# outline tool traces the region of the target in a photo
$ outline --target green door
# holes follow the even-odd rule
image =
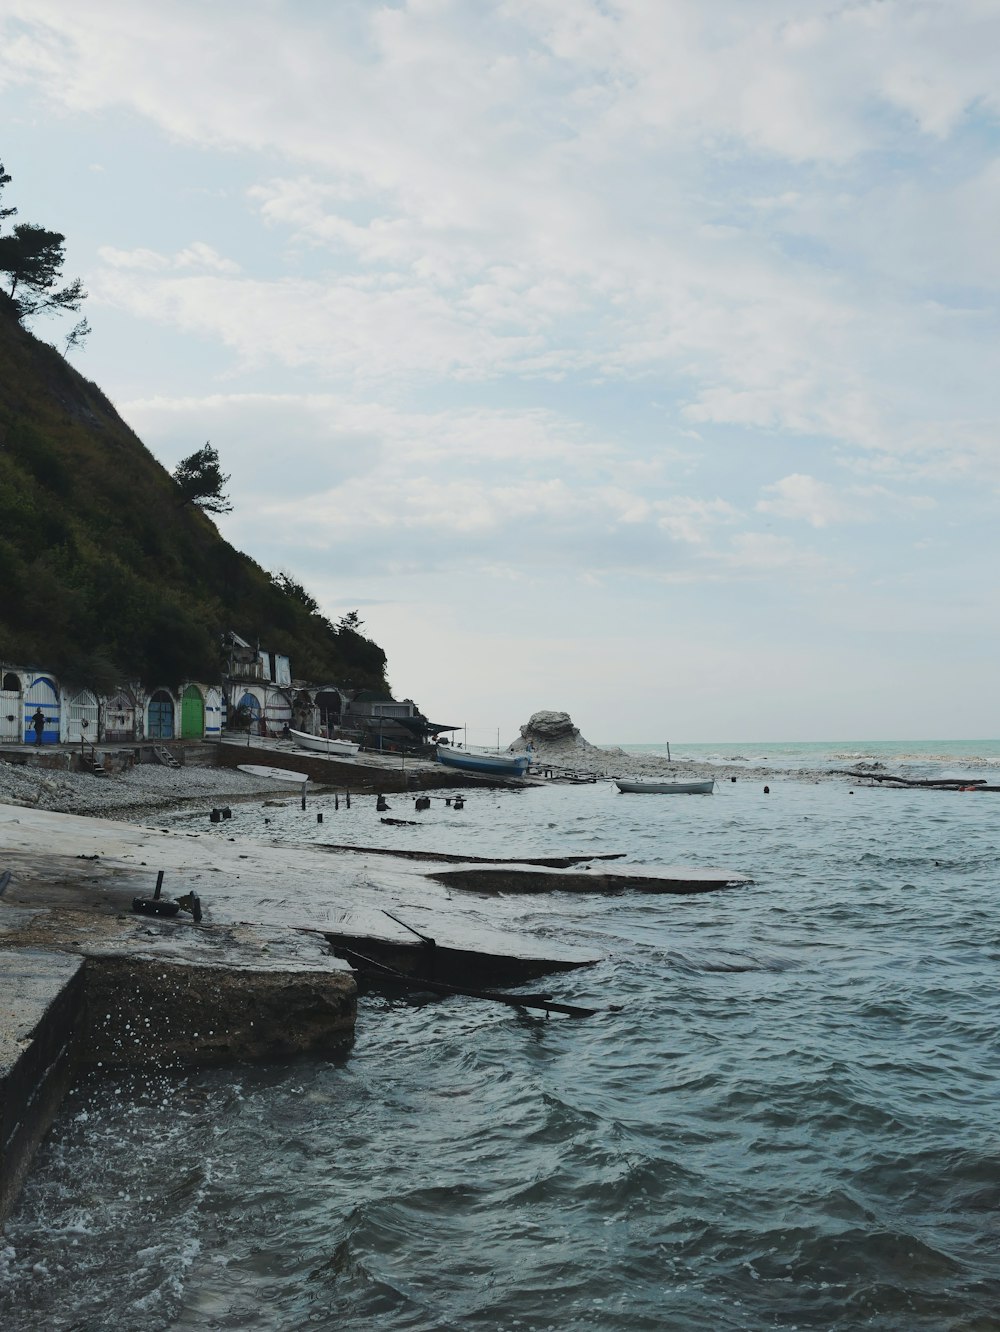
[[[202,738],[204,734],[205,715],[204,702],[200,691],[196,686],[190,685],[184,690],[182,697],[181,722],[181,738]]]

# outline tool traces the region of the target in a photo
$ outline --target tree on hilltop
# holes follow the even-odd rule
[[[12,179],[9,174],[6,174],[2,163],[0,163],[0,193],[2,193],[3,189]],[[0,208],[0,221],[8,217],[16,214],[17,208]]]
[[[320,610],[319,603],[292,575],[282,570],[271,574],[271,581],[280,591],[304,607],[310,615],[318,615]]]
[[[5,291],[20,322],[37,314],[78,310],[87,294],[80,279],[75,279],[62,289],[58,288],[64,262],[64,235],[35,224],[19,222],[9,235],[0,236],[0,272],[7,275],[10,287]],[[0,193],[11,180],[0,162]],[[17,213],[16,208],[2,208],[0,212],[0,222]]]
[[[206,512],[215,513],[229,513],[233,507],[224,490],[231,476],[222,474],[217,450],[207,441],[205,446],[180,462],[172,474],[181,492],[180,507],[191,503]]]

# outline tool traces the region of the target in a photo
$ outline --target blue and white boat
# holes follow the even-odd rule
[[[500,776],[522,776],[530,765],[531,760],[529,755],[507,755],[478,753],[454,750],[447,747],[437,746],[437,758],[440,763],[458,769]]]

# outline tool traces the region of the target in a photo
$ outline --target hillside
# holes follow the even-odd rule
[[[87,381],[53,348],[21,328],[6,297],[0,293],[0,656],[8,661],[56,670],[66,681],[106,689],[127,678],[174,686],[186,679],[214,680],[220,673],[220,635],[227,628],[291,657],[295,677],[355,686],[384,687],[385,655],[377,645],[348,627],[335,628],[293,594],[275,584],[267,571],[223,540],[211,520],[197,508],[179,504],[176,484],[95,385]]]

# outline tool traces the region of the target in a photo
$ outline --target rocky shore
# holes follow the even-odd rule
[[[277,793],[274,783],[232,768],[189,766],[172,769],[144,763],[119,775],[98,779],[90,774],[42,769],[0,761],[0,804],[11,804],[64,813],[125,819],[192,800],[224,801],[274,797]],[[508,747],[511,753],[527,753],[529,743],[536,772],[551,771],[555,776],[661,777],[669,773],[679,781],[714,777],[717,781],[786,779],[810,781],[837,780],[830,772],[822,770],[777,773],[773,768],[741,762],[709,763],[674,756],[669,763],[663,754],[632,753],[617,747],[598,747],[585,740],[566,712],[538,712],[522,727],[520,736]],[[356,767],[360,778],[366,768],[387,766],[385,755],[359,756]],[[432,761],[408,761],[408,769],[440,770]]]
[[[277,788],[273,782],[229,768],[184,767],[173,769],[151,765],[139,765],[122,774],[106,778],[95,778],[92,774],[37,769],[30,766],[0,762],[0,804],[17,805],[64,813],[102,817],[127,818],[130,814],[172,806],[183,800],[194,798],[219,800],[274,796]]]

